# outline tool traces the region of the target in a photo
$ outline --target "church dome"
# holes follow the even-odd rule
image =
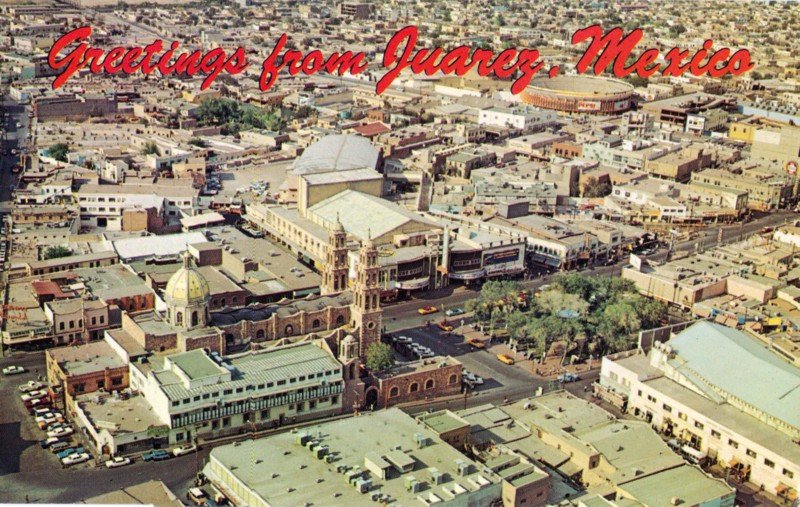
[[[293,174],[300,175],[341,171],[368,168],[377,170],[380,155],[378,151],[367,138],[355,135],[342,134],[338,135],[329,135],[324,137],[304,150],[301,156],[296,159],[292,167]]]
[[[183,258],[183,265],[168,281],[164,294],[166,301],[173,305],[184,306],[188,306],[207,302],[210,296],[210,289],[207,280],[192,265],[192,258],[190,252],[185,252]]]

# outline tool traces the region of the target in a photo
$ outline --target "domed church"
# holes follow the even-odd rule
[[[168,306],[167,318],[169,323],[175,327],[189,330],[207,326],[211,319],[208,304],[210,297],[210,289],[207,280],[193,267],[191,254],[187,250],[183,255],[183,266],[169,279],[164,292],[164,298]]]

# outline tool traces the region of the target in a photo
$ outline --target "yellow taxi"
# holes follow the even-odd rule
[[[498,354],[496,357],[502,362],[508,365],[512,365],[516,363],[515,362],[514,358],[508,355],[504,354]]]

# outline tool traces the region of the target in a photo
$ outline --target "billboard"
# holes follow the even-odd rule
[[[494,265],[498,264],[518,261],[520,256],[520,249],[518,248],[489,253],[484,256],[484,265]]]

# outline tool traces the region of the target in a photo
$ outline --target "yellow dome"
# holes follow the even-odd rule
[[[209,299],[210,293],[210,289],[207,281],[191,264],[191,255],[187,251],[184,255],[184,265],[168,281],[164,294],[166,301],[171,304],[181,306],[185,306],[200,303],[204,303]]]

